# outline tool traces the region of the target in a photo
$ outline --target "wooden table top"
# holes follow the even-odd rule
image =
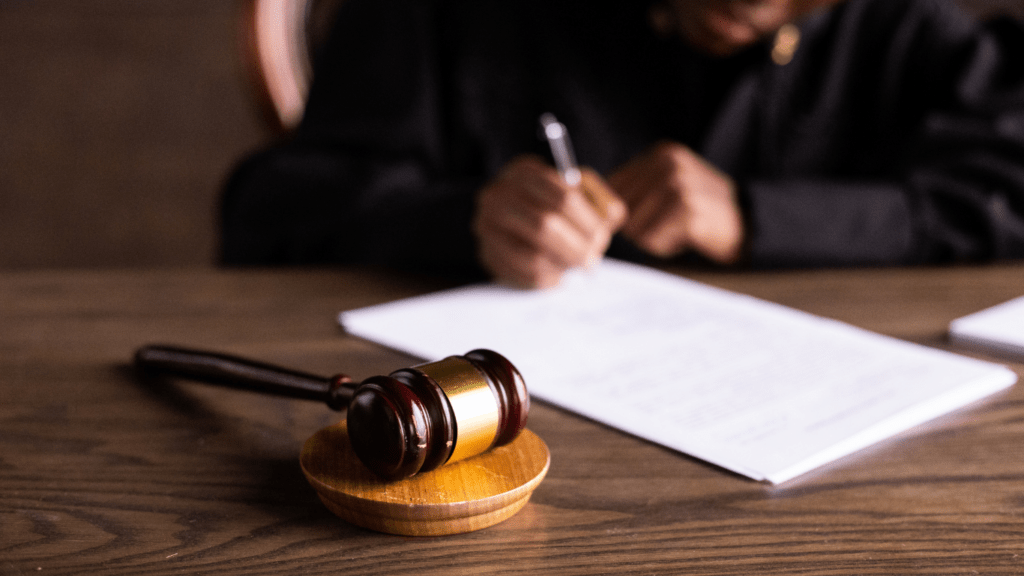
[[[322,405],[184,382],[144,383],[129,367],[134,349],[147,343],[170,343],[229,352],[325,375],[341,371],[360,379],[415,363],[412,358],[343,334],[335,323],[336,312],[444,288],[442,282],[363,271],[165,271],[8,272],[0,274],[0,575],[115,574],[771,574],[1024,573],[1024,392],[1021,385],[778,487],[754,482],[535,401],[528,426],[551,447],[551,470],[521,513],[491,528],[458,536],[418,538],[379,534],[345,524],[323,507],[297,465],[302,442],[340,417]],[[946,326],[954,318],[1024,294],[1024,263],[979,267],[779,272],[683,273],[692,278],[924,344],[946,348]],[[1008,364],[1024,376],[1024,363]]]

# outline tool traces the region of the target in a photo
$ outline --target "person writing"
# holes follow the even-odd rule
[[[1007,19],[978,23],[947,0],[528,0],[346,0],[331,39],[321,54],[303,122],[287,142],[256,154],[242,163],[228,184],[223,207],[223,259],[226,264],[369,263],[491,277],[518,286],[551,287],[571,268],[591,266],[604,254],[646,263],[688,258],[749,267],[897,265],[1024,257],[1024,71],[1015,62],[1024,42],[1020,23]],[[568,184],[547,159],[536,121],[545,112],[552,112],[571,130],[583,177]]]

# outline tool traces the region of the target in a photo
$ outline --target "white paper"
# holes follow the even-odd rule
[[[1024,358],[1024,296],[1023,296],[970,315],[951,321],[949,332],[952,340],[968,345],[977,346]]]
[[[636,435],[759,480],[781,482],[1013,384],[1017,376],[1007,368],[874,334],[851,326],[642,267],[606,260],[594,273],[572,273],[557,290],[525,291],[493,285],[477,285],[342,313],[338,319],[349,332],[429,360],[489,347],[505,355],[519,368],[532,395]]]

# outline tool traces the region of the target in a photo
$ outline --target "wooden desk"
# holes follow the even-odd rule
[[[1024,392],[1021,386],[777,488],[759,484],[537,402],[529,426],[549,443],[553,457],[550,473],[521,514],[480,532],[444,538],[406,538],[373,533],[341,523],[322,506],[298,469],[297,458],[303,440],[338,417],[320,405],[186,383],[146,387],[127,366],[135,347],[152,342],[178,343],[242,354],[316,372],[345,371],[359,379],[407,365],[409,359],[373,344],[344,336],[334,324],[336,312],[440,288],[440,284],[361,272],[295,272],[156,271],[152,272],[33,272],[0,274],[0,574],[509,574],[812,574],[1007,573],[1024,571]],[[1024,264],[977,268],[721,274],[696,273],[697,279],[926,344],[944,347],[944,331],[951,318],[1024,294]],[[1024,364],[1011,364],[1023,376]]]

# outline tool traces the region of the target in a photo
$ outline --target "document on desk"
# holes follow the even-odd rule
[[[573,272],[557,290],[525,291],[493,285],[476,285],[341,313],[339,320],[348,332],[430,360],[485,347],[502,353],[519,368],[532,395],[606,424],[758,480],[780,483],[921,423],[1011,386],[1017,378],[1008,368],[872,333],[855,327],[640,266],[606,260],[594,272]]]
[[[992,350],[998,353],[1005,354],[1024,360],[1024,296],[1023,296],[957,319],[950,323],[949,333],[952,341],[972,347]]]

